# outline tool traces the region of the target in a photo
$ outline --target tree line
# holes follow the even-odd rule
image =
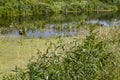
[[[41,14],[56,13],[62,13],[73,12],[77,11],[75,12],[86,11],[93,11],[102,10],[100,11],[107,10],[111,11],[115,10],[119,10],[120,8],[120,0],[0,0],[0,15],[3,16],[3,15],[8,16],[23,15],[32,15]]]

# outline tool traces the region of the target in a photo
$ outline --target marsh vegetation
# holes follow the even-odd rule
[[[68,79],[77,80],[111,80],[115,79],[119,80],[120,79],[119,75],[120,76],[119,72],[120,70],[119,66],[120,48],[120,31],[119,27],[115,27],[113,28],[105,28],[97,29],[89,28],[89,35],[83,37],[65,38],[58,38],[57,40],[48,42],[45,44],[48,45],[48,46],[45,51],[37,50],[37,54],[30,59],[28,64],[25,64],[28,66],[23,68],[16,67],[14,71],[12,73],[4,75],[3,80],[46,80],[64,80]]]
[[[120,16],[119,12],[120,6],[120,1],[118,0],[61,0],[8,0],[10,1],[5,0],[1,0],[0,3],[0,80],[120,80],[120,22]]]

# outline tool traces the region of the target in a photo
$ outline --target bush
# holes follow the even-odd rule
[[[41,53],[38,49],[38,53],[37,56],[32,57],[28,65],[26,70],[16,68],[16,72],[12,74],[8,75],[4,75],[3,80],[113,80],[113,78],[117,79],[114,74],[114,69],[115,71],[117,61],[114,52],[111,51],[113,50],[109,50],[108,45],[108,40],[104,40],[99,37],[96,32],[90,31],[90,35],[88,36],[82,41],[79,39],[75,39],[72,41],[67,42],[61,39],[56,43],[52,43],[48,44],[50,45],[47,49],[45,53]],[[44,55],[41,55],[42,54]]]

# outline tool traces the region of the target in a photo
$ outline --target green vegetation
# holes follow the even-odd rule
[[[24,15],[36,15],[43,14],[58,13],[65,13],[65,14],[69,12],[74,12],[78,11],[76,12],[87,11],[111,11],[120,9],[120,1],[118,0],[66,0],[68,1],[64,0],[8,0],[10,1],[5,0],[1,0],[0,3],[0,16],[9,16]]]
[[[120,0],[0,0],[0,80],[58,80],[120,80],[120,27],[110,27],[113,26],[119,26],[119,20]],[[45,35],[50,36],[49,32],[53,34],[51,38],[46,37]],[[37,36],[37,40],[33,38]],[[102,27],[106,25],[108,27]],[[106,11],[104,13],[101,11]]]
[[[21,39],[18,37],[14,36],[10,35],[12,36],[8,35],[10,36],[4,37],[0,36],[0,73],[4,73],[9,72],[13,70],[15,66],[24,67],[24,64],[25,66],[27,62],[28,64],[28,61],[32,56],[36,54],[36,52],[38,49],[42,51],[46,51],[45,50],[47,46],[45,44],[46,42],[51,41],[51,40],[52,39],[27,39],[23,40],[25,39]],[[57,41],[53,39],[52,40],[53,41]]]
[[[120,59],[119,61],[120,53],[120,31],[119,27],[104,28],[102,27],[94,29],[96,27],[90,26],[90,34],[85,37],[79,38],[79,37],[71,39],[67,38],[61,39],[63,38],[58,38],[60,39],[55,41],[48,43],[50,42],[47,43],[48,47],[44,53],[42,50],[42,52],[38,49],[36,56],[34,56],[31,58],[29,63],[26,68],[23,69],[21,68],[16,67],[15,72],[13,72],[9,74],[4,75],[3,80],[119,80],[120,78],[120,67],[119,69]]]

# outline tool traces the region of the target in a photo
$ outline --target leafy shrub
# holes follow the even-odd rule
[[[85,36],[87,37],[82,41],[79,39],[75,39],[71,41],[66,42],[66,41],[61,39],[56,43],[52,43],[48,44],[51,45],[47,48],[46,52],[42,53],[38,50],[38,54],[36,56],[32,57],[28,65],[26,70],[16,68],[16,72],[12,74],[8,75],[4,75],[3,80],[113,80],[113,78],[117,79],[119,77],[115,77],[114,73],[114,69],[115,71],[117,61],[114,52],[111,51],[113,50],[109,50],[108,45],[109,42],[106,40],[101,39],[95,32],[91,31],[90,32],[89,36]]]

